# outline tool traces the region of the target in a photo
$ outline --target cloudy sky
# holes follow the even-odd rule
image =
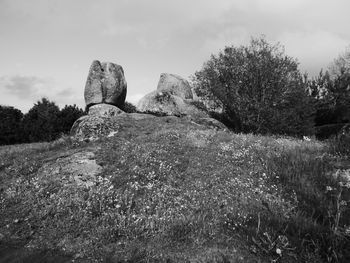
[[[330,62],[350,45],[350,0],[169,0],[30,0],[0,0],[0,105],[11,105],[25,112],[38,100],[44,96],[54,101],[61,107],[68,103],[84,107],[83,93],[86,79],[91,62],[95,59],[117,63],[123,66],[128,84],[127,100],[134,103],[143,95],[156,88],[160,73],[164,72],[175,73],[187,78],[201,67],[208,58],[228,45],[236,45],[247,44],[251,37],[265,35],[268,41],[272,43],[280,42],[285,48],[286,54],[298,58],[301,70],[313,75],[317,74],[321,68],[327,68]]]

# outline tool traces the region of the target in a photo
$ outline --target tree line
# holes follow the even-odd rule
[[[53,102],[43,97],[41,100],[34,104],[34,106],[25,115],[18,109],[8,106],[0,106],[0,145],[46,141],[54,140],[63,134],[69,133],[74,121],[83,115],[84,111],[75,105],[67,105],[61,109]]]

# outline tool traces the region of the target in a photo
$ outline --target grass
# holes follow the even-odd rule
[[[349,237],[349,177],[348,157],[326,143],[299,140],[291,138],[238,134],[206,128],[175,117],[163,117],[145,120],[120,122],[120,128],[115,136],[88,143],[81,143],[68,138],[52,143],[19,146],[14,148],[0,148],[0,229],[4,242],[17,242],[26,247],[58,250],[79,257],[113,262],[346,262],[350,260]],[[66,173],[50,170],[48,164],[57,164],[57,159],[84,151],[93,151],[96,161],[103,169],[90,186],[80,185],[68,178]]]

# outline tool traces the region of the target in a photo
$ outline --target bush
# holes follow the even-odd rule
[[[66,134],[69,133],[72,126],[77,119],[84,115],[84,111],[81,108],[77,107],[74,103],[73,107],[72,105],[67,105],[62,109],[60,111],[58,115],[57,124],[57,132],[61,134],[62,133]]]
[[[311,99],[306,91],[306,85],[299,71],[296,60],[284,54],[283,49],[279,44],[275,45],[270,44],[263,38],[258,39],[252,39],[249,46],[233,47],[228,47],[205,63],[202,69],[193,75],[193,84],[197,95],[210,104],[211,110],[222,109],[227,119],[230,119],[235,130],[246,132],[299,135],[308,135],[313,134],[313,110]]]
[[[349,124],[345,126],[344,126],[338,134],[339,135],[334,136],[330,139],[329,140],[329,144],[331,148],[332,153],[336,155],[341,155],[350,156],[350,137]]]
[[[126,112],[127,113],[138,113],[138,111],[136,107],[136,106],[129,102],[125,101],[124,105],[120,108],[122,110]]]
[[[26,141],[31,142],[47,141],[51,141],[57,138],[60,134],[58,118],[60,112],[59,108],[55,103],[50,101],[46,98],[42,98],[40,102],[39,100],[24,116],[23,123],[24,130],[26,134]]]
[[[22,121],[23,115],[21,111],[13,107],[2,106],[0,105],[0,145],[13,144],[22,142],[24,138],[23,137]]]

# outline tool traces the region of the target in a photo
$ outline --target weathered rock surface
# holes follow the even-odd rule
[[[107,62],[100,62],[96,60],[92,62],[87,79],[85,87],[84,95],[86,106],[89,107],[93,105],[101,103],[105,103],[121,107],[125,101],[127,90],[127,83],[125,79],[124,74],[123,68],[119,65],[113,63]]]
[[[199,109],[192,104],[193,100],[193,94],[190,86],[187,80],[177,75],[173,74],[166,73],[162,73],[156,90],[146,95],[139,101],[137,105],[137,109],[142,112],[152,112],[163,113],[167,115],[184,116],[191,116],[195,118],[203,118],[210,117],[204,112]]]
[[[110,117],[120,114],[125,112],[123,111],[117,107],[112,105],[106,104],[102,103],[104,104],[97,104],[90,107],[89,110],[88,114],[96,116],[97,115],[101,116]]]
[[[177,96],[183,99],[193,99],[193,94],[190,86],[187,80],[186,80],[180,76],[173,74],[165,73],[160,74],[160,79],[158,83],[157,90],[158,91],[166,91],[173,95]]]
[[[90,151],[82,151],[84,152],[70,153],[66,153],[51,159],[46,160],[46,162],[38,171],[38,176],[42,181],[49,180],[59,177],[64,179],[60,181],[66,185],[71,184],[75,184],[79,186],[89,187],[93,186],[96,182],[96,176],[102,172],[103,168],[96,163],[95,156],[94,152]]]
[[[184,101],[180,96],[172,95],[172,91],[155,91],[146,95],[141,99],[137,105],[138,110],[145,112],[157,112],[164,113],[168,115],[174,115],[178,116],[187,115],[202,117],[208,117],[205,113],[201,111],[197,108],[189,103],[189,101]]]
[[[71,129],[71,134],[76,138],[81,141],[93,141],[103,137],[109,137],[113,136],[118,133],[122,126],[133,121],[136,121],[151,118],[155,118],[155,116],[149,114],[127,113],[122,112],[122,113],[115,115],[107,115],[95,114],[93,113],[82,117],[77,120],[73,125]]]

